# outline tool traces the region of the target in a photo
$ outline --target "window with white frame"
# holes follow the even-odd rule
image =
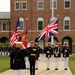
[[[56,9],[57,9],[57,0],[54,0],[53,4],[53,8]],[[52,10],[52,0],[50,0],[50,7]]]
[[[22,18],[18,19],[20,20],[20,30],[24,30],[24,19]]]
[[[70,30],[70,18],[69,17],[65,17],[64,20],[64,30]]]
[[[37,1],[37,9],[39,10],[43,10],[44,8],[44,1]]]
[[[38,18],[37,22],[38,26],[37,24],[37,30],[43,30],[44,26],[44,22],[43,18]]]
[[[27,1],[23,1],[25,2],[22,2],[22,10],[27,10]]]
[[[71,0],[65,0],[64,3],[64,8],[66,9],[71,8]]]
[[[2,31],[6,31],[7,30],[7,26],[6,22],[3,22],[2,25]]]
[[[16,1],[15,4],[15,10],[20,10],[20,2]]]

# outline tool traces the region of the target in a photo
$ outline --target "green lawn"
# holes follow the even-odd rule
[[[69,62],[69,66],[72,73],[72,75],[75,75],[75,56],[71,57],[70,56]]]
[[[7,56],[0,56],[0,73],[9,69],[10,65],[9,57]]]

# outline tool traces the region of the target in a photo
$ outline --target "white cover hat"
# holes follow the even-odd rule
[[[16,42],[16,44],[22,44],[22,42]]]

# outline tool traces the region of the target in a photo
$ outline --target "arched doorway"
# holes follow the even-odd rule
[[[0,42],[4,43],[7,42],[8,42],[8,38],[6,37],[2,37],[0,40]]]
[[[64,37],[62,40],[62,46],[65,42],[69,44],[68,45],[70,49],[70,53],[72,53],[72,39],[69,37]]]
[[[55,36],[54,39],[54,45],[59,42],[57,38]],[[48,42],[52,43],[51,42],[51,36],[48,40]]]

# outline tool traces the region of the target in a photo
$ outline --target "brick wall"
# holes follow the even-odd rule
[[[44,10],[37,10],[37,1],[40,1],[38,0],[27,0],[27,10],[14,10],[14,1],[25,1],[23,0],[13,0],[9,1],[11,2],[10,6],[11,4],[11,32],[13,30],[14,26],[16,23],[18,16],[19,15],[21,16],[19,17],[28,18],[29,22],[28,20],[28,32],[29,42],[31,40],[35,40],[38,35],[41,31],[37,31],[37,20],[40,16],[41,17],[44,19],[44,27],[50,22],[51,14],[52,12],[50,8],[50,0],[43,0],[44,2]],[[56,0],[58,1],[57,4],[57,9],[54,10],[54,15],[56,18],[58,14],[59,16],[59,32],[57,36],[56,34],[56,37],[61,44],[62,46],[62,39],[65,37],[70,37],[72,40],[72,42],[75,42],[75,24],[74,26],[75,22],[74,20],[75,16],[75,9],[74,11],[75,7],[75,0],[72,0],[71,3],[71,9],[64,9],[64,0]],[[65,16],[66,18],[66,16],[70,17],[71,21],[70,25],[71,23],[70,30],[72,31],[63,31],[63,21]],[[75,49],[74,51],[75,47],[74,48],[75,44],[72,44],[72,50],[73,48],[72,52],[75,52]]]

